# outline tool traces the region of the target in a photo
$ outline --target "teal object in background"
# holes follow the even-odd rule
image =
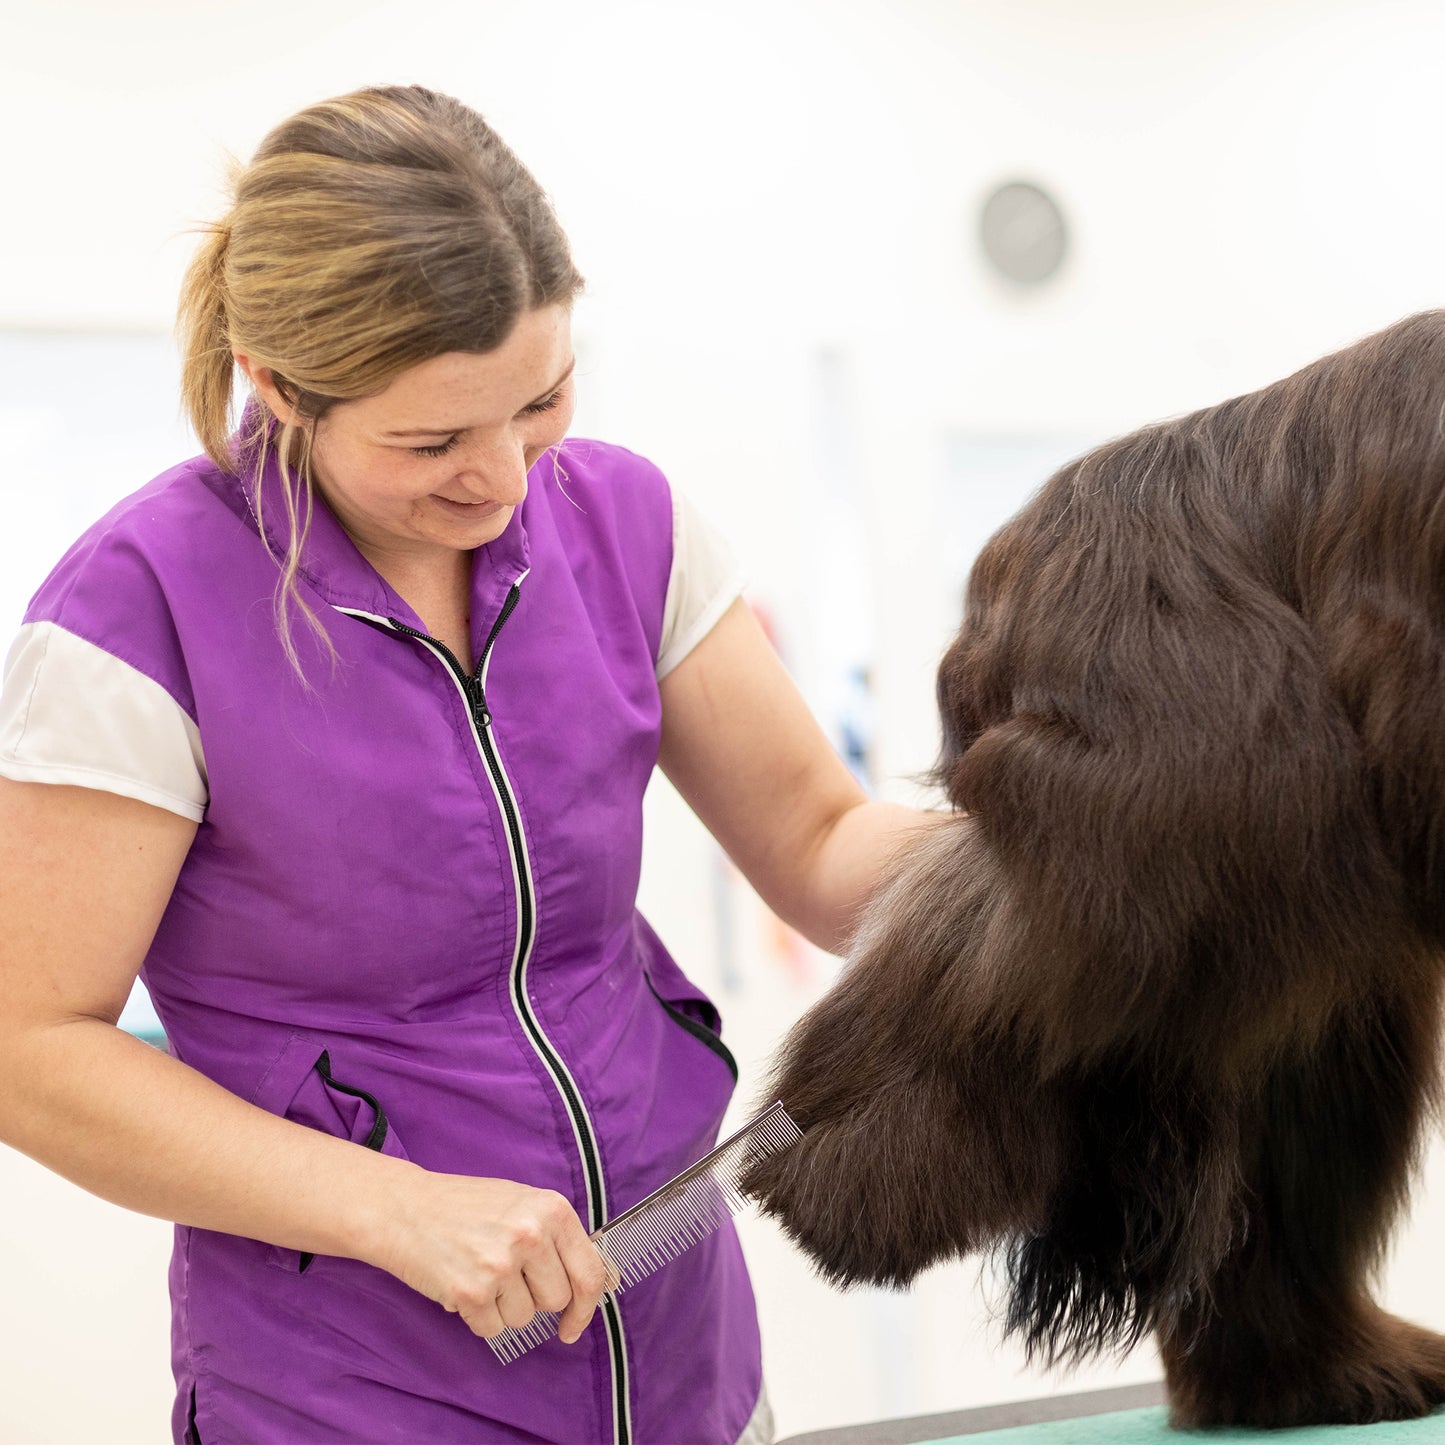
[[[933,1441],[925,1445],[1190,1445],[1235,1445],[1235,1441],[1274,1445],[1417,1445],[1421,1442],[1445,1442],[1445,1410],[1421,1419],[1362,1426],[1332,1426],[1270,1431],[1239,1429],[1180,1431],[1168,1429],[1168,1409],[1161,1406],[1012,1427]]]
[[[149,995],[138,978],[118,1021],[119,1026],[158,1048],[167,1050],[167,1042],[164,1029],[155,1011]]]

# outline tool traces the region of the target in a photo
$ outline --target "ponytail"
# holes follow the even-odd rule
[[[206,454],[228,473],[236,470],[231,447],[231,412],[234,364],[232,355],[225,281],[225,270],[231,235],[229,220],[205,228],[205,238],[186,271],[179,300],[177,332],[182,354],[181,395],[183,408]]]

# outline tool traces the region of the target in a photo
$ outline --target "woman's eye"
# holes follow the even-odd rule
[[[554,409],[558,404],[563,390],[559,389],[547,397],[531,404],[524,408],[524,414],[531,415],[543,413]]]
[[[556,409],[565,391],[565,387],[560,387],[555,391],[546,397],[523,408],[522,415],[537,415]],[[409,449],[416,455],[424,457],[437,457],[443,455],[453,449],[459,441],[459,434],[455,434],[444,442],[434,445],[413,447]]]
[[[451,450],[457,443],[458,437],[454,435],[445,442],[438,444],[411,448],[414,454],[426,457],[435,457],[440,456]]]

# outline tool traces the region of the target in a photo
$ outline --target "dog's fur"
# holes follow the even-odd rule
[[[945,745],[938,775],[956,812],[916,843],[861,925],[845,974],[784,1043],[770,1088],[808,1132],[803,1142],[757,1167],[747,1185],[832,1281],[903,1285],[932,1263],[978,1250],[1002,1250],[1010,1281],[1007,1327],[1045,1360],[1068,1360],[1158,1336],[1176,1425],[1282,1426],[1414,1417],[1445,1401],[1445,1339],[1382,1313],[1368,1291],[1433,1109],[1445,926],[1445,312],[1409,319],[1263,390],[1109,443],[1062,469],[988,545],[972,572],[964,623],[938,674]]]

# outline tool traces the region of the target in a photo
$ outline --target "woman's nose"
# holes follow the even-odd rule
[[[470,490],[480,497],[507,505],[519,505],[527,493],[527,469],[524,449],[519,439],[514,443],[494,445],[463,459],[457,478]]]

